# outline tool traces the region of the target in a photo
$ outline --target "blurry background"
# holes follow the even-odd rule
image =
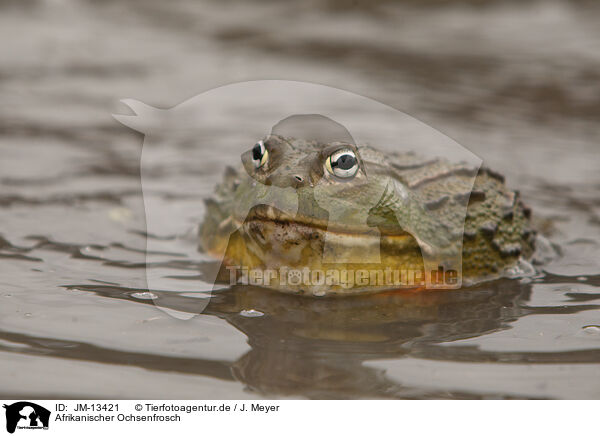
[[[600,161],[600,4],[594,1],[424,0],[386,1],[316,0],[303,2],[154,0],[0,0],[0,349],[0,396],[165,397],[235,398],[251,394],[327,397],[600,397],[600,291]],[[269,364],[300,361],[315,344],[311,335],[290,355],[263,353],[262,329],[243,328],[221,311],[182,323],[143,303],[157,296],[144,291],[144,214],[138,173],[142,137],[112,120],[111,113],[129,113],[118,100],[131,97],[165,109],[213,87],[253,79],[283,79],[313,82],[342,88],[384,102],[435,127],[484,159],[484,164],[506,175],[509,186],[519,189],[537,217],[543,218],[550,238],[561,246],[563,257],[546,268],[545,278],[524,291],[511,285],[496,292],[509,292],[508,304],[503,296],[472,317],[484,323],[449,336],[435,334],[437,316],[421,318],[392,350],[357,349],[355,339],[346,338],[339,356],[309,355],[318,374],[346,374],[325,392],[310,389],[318,379],[285,377],[294,371],[294,364],[281,370],[281,384]],[[427,344],[466,340],[465,347],[485,354],[448,353],[446,345],[425,352],[414,344],[425,336]],[[355,376],[364,359],[398,357],[365,378]],[[187,262],[182,256],[156,260],[162,272],[197,268]],[[165,207],[177,208],[184,201],[165,175]],[[359,362],[342,370],[338,366],[347,350]],[[184,311],[187,300],[167,300],[165,306]],[[465,317],[458,306],[450,317],[449,326]],[[195,170],[184,175],[191,180],[203,171],[201,161]],[[493,360],[499,367],[477,366]],[[390,376],[395,382],[372,382]],[[357,386],[344,385],[354,377]]]

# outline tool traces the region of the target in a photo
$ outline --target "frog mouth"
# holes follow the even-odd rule
[[[328,231],[329,221],[310,216],[299,214],[292,215],[272,206],[261,204],[253,207],[243,221],[241,220],[237,220],[240,225],[251,222],[262,222],[266,223],[270,222],[282,225],[294,225]]]
[[[309,238],[311,230],[320,234],[334,234],[338,236],[346,235],[350,238],[357,240],[361,238],[369,239],[376,238],[378,239],[383,236],[387,239],[391,238],[396,239],[413,239],[409,233],[399,229],[399,231],[393,234],[388,234],[380,232],[376,227],[371,227],[366,224],[362,225],[352,224],[341,222],[334,222],[324,219],[308,215],[300,214],[292,215],[270,205],[257,205],[251,209],[243,221],[238,219],[234,220],[239,227],[257,226],[270,224],[284,227],[298,229],[302,234],[306,234]]]
[[[259,264],[277,267],[283,265],[297,267],[319,268],[323,265],[385,265],[400,255],[411,256],[411,261],[417,255],[418,247],[414,238],[408,233],[397,235],[382,235],[377,228],[365,226],[361,227],[332,224],[326,221],[300,215],[292,216],[269,206],[261,206],[253,209],[238,227],[243,243],[237,246],[238,250],[252,254]]]

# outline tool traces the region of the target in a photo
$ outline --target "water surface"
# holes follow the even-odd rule
[[[600,10],[591,2],[544,1],[536,2],[380,2],[375,6],[337,2],[285,5],[269,1],[241,2],[141,1],[102,2],[65,0],[54,2],[8,2],[0,6],[0,57],[0,291],[0,397],[140,398],[600,398],[600,179],[598,123],[600,119]],[[255,79],[301,80],[335,86],[382,101],[425,121],[482,157],[485,164],[505,174],[510,187],[518,188],[544,233],[560,250],[560,256],[542,266],[534,278],[498,281],[455,292],[399,293],[343,299],[304,299],[255,288],[237,287],[216,291],[205,309],[202,275],[212,264],[199,261],[189,235],[166,232],[152,244],[163,248],[145,259],[146,232],[139,168],[142,137],[115,122],[109,114],[128,111],[117,101],[130,96],[160,107],[170,107],[202,91],[231,82]],[[227,164],[230,156],[213,153],[208,161],[200,158],[194,144],[173,141],[172,148],[186,159],[156,165],[154,198],[189,221],[190,229],[197,223],[196,206],[182,188],[203,181],[200,189],[208,193],[220,177],[214,163]],[[147,290],[146,268],[166,286]]]

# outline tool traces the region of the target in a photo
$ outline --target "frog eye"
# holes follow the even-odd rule
[[[358,169],[358,160],[355,154],[352,150],[342,149],[331,154],[327,159],[325,164],[328,171],[335,176],[342,178],[350,178],[354,176]]]
[[[260,168],[267,162],[268,158],[268,151],[265,146],[263,140],[259,140],[254,146],[252,150],[252,160],[256,169]]]

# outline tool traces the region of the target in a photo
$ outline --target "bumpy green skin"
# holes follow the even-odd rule
[[[533,254],[535,234],[530,225],[529,210],[522,205],[518,193],[506,189],[503,177],[488,169],[479,169],[441,159],[427,159],[412,153],[383,153],[368,145],[347,146],[355,150],[360,162],[360,170],[352,181],[340,181],[327,172],[324,163],[328,155],[343,145],[321,143],[271,135],[265,142],[269,153],[269,162],[257,170],[252,164],[249,152],[242,156],[243,168],[227,170],[223,181],[216,188],[214,197],[206,201],[207,209],[204,221],[200,228],[200,245],[207,252],[222,253],[230,236],[240,238],[255,230],[263,237],[277,238],[283,227],[287,233],[285,244],[298,245],[302,238],[319,237],[332,230],[338,234],[372,234],[374,228],[381,237],[381,249],[389,263],[390,256],[405,259],[401,263],[421,264],[429,258],[462,259],[462,282],[468,284],[499,277],[521,257],[528,258]],[[252,226],[242,226],[249,219],[248,212],[261,202],[273,205],[284,212],[257,213],[252,216]],[[224,259],[230,263],[238,262],[246,255],[238,254],[244,243],[240,240],[232,259]],[[264,267],[270,267],[267,254],[260,260]],[[319,235],[307,232],[307,228],[319,229]],[[265,246],[271,250],[275,241],[268,241]],[[271,233],[273,225],[281,227]]]
[[[518,191],[508,191],[501,176],[485,168],[480,171],[475,180],[472,198],[468,205],[464,231],[463,248],[463,274],[467,277],[472,277],[474,281],[497,277],[506,268],[514,265],[519,258],[529,259],[534,253],[535,232],[531,226],[530,218],[531,212],[520,200]]]

